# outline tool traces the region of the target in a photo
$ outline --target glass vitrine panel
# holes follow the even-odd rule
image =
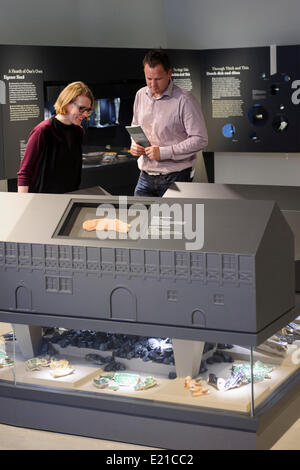
[[[253,415],[258,407],[299,369],[300,357],[300,318],[298,318],[256,348],[228,344],[191,341],[166,338],[152,338],[87,330],[83,330],[0,323],[0,383],[10,383],[48,389],[61,389],[71,392],[99,396],[108,395],[128,397],[165,403],[202,407],[207,410],[223,410]]]

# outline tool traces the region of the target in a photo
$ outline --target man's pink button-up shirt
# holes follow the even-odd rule
[[[161,97],[157,98],[153,97],[148,87],[141,88],[137,93],[135,98],[132,125],[140,125],[143,129],[151,144],[160,147],[160,161],[150,160],[145,154],[138,159],[138,165],[141,170],[160,173],[169,173],[182,170],[186,168],[192,167],[193,163],[196,158],[196,153],[207,146],[208,140],[206,127],[200,105],[194,96],[189,92],[175,85],[171,80],[169,85]]]

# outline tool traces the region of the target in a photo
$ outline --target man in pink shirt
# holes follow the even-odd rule
[[[161,197],[171,184],[176,181],[192,182],[192,168],[197,152],[207,146],[208,141],[206,128],[199,102],[191,93],[175,85],[172,81],[172,69],[168,57],[165,52],[159,49],[149,51],[144,58],[143,63],[146,82],[147,86],[140,89],[137,93],[135,98],[132,125],[138,125],[142,127],[151,145],[145,148],[133,141],[130,150],[132,155],[139,157],[138,164],[141,173],[135,191],[135,196],[148,196]]]

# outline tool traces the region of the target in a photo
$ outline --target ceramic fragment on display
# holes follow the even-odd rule
[[[210,372],[207,382],[208,384],[213,386],[218,390],[223,390],[225,385],[225,379],[218,377],[215,374],[211,373]]]
[[[138,383],[134,386],[134,390],[138,391],[141,390],[145,390],[153,387],[158,384],[157,383],[156,379],[153,378],[155,377],[150,376],[149,377],[141,378],[140,379]]]
[[[44,367],[48,367],[50,364],[51,358],[46,356],[47,357],[38,357],[30,359],[24,362],[27,369],[32,371],[37,370],[39,370]]]
[[[189,389],[193,397],[195,397],[208,394],[209,392],[208,388],[202,384],[202,378],[194,379],[193,380],[190,376],[186,376],[185,379],[184,384],[184,388],[185,388]]]
[[[254,364],[253,369],[253,378],[254,382],[257,382],[264,379],[268,379],[271,378],[270,373],[274,370],[274,366],[268,366],[264,364],[260,361],[256,361]],[[251,366],[248,362],[244,364],[237,364],[232,366],[233,375],[234,374],[238,372],[243,372],[244,376],[248,383],[252,382],[251,381]]]
[[[281,356],[281,358],[285,356],[288,350],[288,345],[286,341],[283,341],[274,335],[258,346],[254,347],[256,351],[261,351]]]
[[[109,382],[110,382],[108,378],[104,376],[99,376],[99,377],[94,379],[93,382],[95,386],[102,389],[102,388],[106,388],[109,384]]]
[[[8,333],[4,333],[6,334],[1,335],[1,342],[6,342],[13,341],[14,336],[12,331]]]
[[[276,332],[276,337],[280,340],[288,344],[293,344],[295,340],[295,339],[293,334],[287,334],[289,333],[284,334],[281,332],[277,333]]]
[[[64,368],[60,368],[52,369],[50,370],[50,374],[51,374],[53,378],[57,378],[65,376],[70,374],[73,373],[74,369],[72,366],[71,366]]]
[[[291,322],[286,326],[288,327],[286,327],[288,331],[289,331],[293,334],[298,335],[296,336],[300,336],[300,327],[297,323],[293,322]]]
[[[278,338],[278,336],[274,335],[269,338],[270,343],[280,350],[285,351],[285,353],[288,349],[288,342],[282,338],[283,339]]]
[[[140,380],[139,375],[127,373],[115,373],[113,379],[118,385],[128,387],[135,386],[138,382]]]
[[[189,385],[192,379],[191,376],[186,376],[185,379],[184,384],[184,388],[189,388]]]
[[[226,380],[222,378],[218,377],[212,373],[208,375],[207,383],[215,388],[220,391],[225,391],[237,388],[244,384],[249,384],[251,381],[251,365],[248,363],[242,363],[238,364],[234,364],[231,369],[231,376]],[[253,381],[257,382],[262,380],[271,378],[270,374],[274,368],[273,366],[268,366],[264,364],[260,361],[256,361],[253,367]]]
[[[1,350],[0,351],[0,368],[8,367],[14,364],[14,361],[8,357],[5,351]]]
[[[72,373],[73,373],[74,369],[69,363],[67,360],[52,360],[49,365],[50,367],[50,374],[51,374],[53,378],[57,378],[68,375]]]
[[[222,391],[222,390],[226,391],[231,389],[240,387],[243,384],[248,383],[243,370],[238,370],[233,372],[230,378],[225,381],[224,380],[223,388],[219,389]]]
[[[300,317],[298,317],[292,322],[288,324],[278,332],[275,336],[279,337],[279,339],[287,341],[288,344],[291,344],[296,341],[300,340],[300,326],[298,323]]]
[[[7,357],[6,351],[2,350],[0,350],[0,360],[2,360]]]
[[[130,388],[134,390],[145,390],[154,387],[157,383],[156,379],[152,376],[146,377],[142,377],[137,374],[127,373],[115,373],[113,374],[101,375],[93,380],[94,385],[99,388],[107,388],[114,391],[119,389],[119,387]]]

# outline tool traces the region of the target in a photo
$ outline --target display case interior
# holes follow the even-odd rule
[[[175,405],[202,408],[208,411],[226,411],[254,416],[270,397],[276,395],[299,372],[300,356],[300,316],[294,322],[290,323],[266,341],[255,348],[236,345],[190,341],[194,349],[194,355],[200,355],[200,369],[193,374],[178,339],[164,338],[151,338],[133,335],[115,334],[98,331],[69,329],[54,327],[46,327],[1,323],[0,330],[0,385],[8,382],[15,385],[36,388],[62,390],[66,393],[82,393],[96,397],[110,396],[144,400],[168,406]]]
[[[123,206],[111,200],[105,203],[100,206],[98,201],[91,201],[91,202],[71,200],[67,208],[54,233],[54,238],[87,239],[92,239],[96,240],[101,239],[101,231],[109,232],[106,237],[114,240],[123,237],[119,234],[124,230],[125,238],[131,240],[136,240],[130,236],[129,228],[136,214],[130,215],[129,206],[127,202]],[[148,213],[150,208],[149,204],[135,204],[138,209],[139,213],[144,212],[147,222],[149,217]],[[120,222],[108,226],[99,224],[100,219],[113,222],[117,219]],[[122,217],[124,221],[122,224]],[[125,210],[125,219],[124,217]]]

